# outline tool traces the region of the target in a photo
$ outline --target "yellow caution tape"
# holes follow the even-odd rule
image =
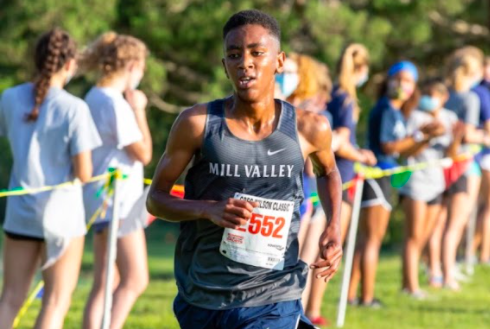
[[[11,190],[4,191],[0,191],[0,197],[15,196],[30,194],[34,194],[61,188],[71,186],[82,184],[78,179],[73,181],[67,182],[57,185],[26,189],[22,188],[18,188]],[[110,176],[112,174],[104,174],[92,177],[88,182],[83,184],[83,185],[103,180]]]
[[[29,308],[36,298],[36,297],[44,286],[44,282],[41,280],[36,286],[35,288],[28,298],[24,303],[21,308],[16,317],[13,324],[13,328],[17,328],[19,325],[21,320]]]

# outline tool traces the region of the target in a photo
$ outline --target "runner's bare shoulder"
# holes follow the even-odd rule
[[[331,128],[327,118],[323,115],[300,109],[296,109],[297,117],[297,122],[298,132],[302,138],[304,138],[307,142],[316,147],[322,149],[324,144],[329,142],[331,138]]]
[[[186,109],[180,113],[174,124],[172,128],[171,135],[175,138],[180,142],[187,142],[196,143],[196,147],[201,145],[204,134],[206,125],[207,109],[208,103],[201,104],[197,104],[191,107]]]

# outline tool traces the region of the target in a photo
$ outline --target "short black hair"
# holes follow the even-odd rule
[[[279,24],[275,18],[268,14],[258,10],[253,9],[249,10],[244,10],[237,13],[230,17],[226,23],[223,28],[223,39],[225,39],[228,33],[232,30],[239,27],[247,25],[259,25],[265,28],[275,37],[280,41],[281,33],[280,29]]]

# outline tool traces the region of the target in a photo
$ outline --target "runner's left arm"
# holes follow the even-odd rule
[[[317,178],[318,191],[319,197],[327,218],[327,226],[321,236],[319,243],[321,260],[311,265],[312,268],[323,269],[316,278],[324,278],[326,281],[331,279],[338,269],[342,258],[342,245],[340,227],[340,214],[342,193],[341,180],[336,164],[334,155],[331,148],[332,132],[328,121],[322,116],[310,113],[304,113],[298,121],[300,133],[304,139],[304,143],[310,152],[308,152]]]

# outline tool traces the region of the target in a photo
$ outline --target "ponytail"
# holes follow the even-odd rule
[[[37,77],[34,84],[34,96],[35,104],[31,113],[26,114],[26,121],[31,122],[36,121],[39,115],[40,108],[48,92],[52,76],[60,70],[68,60],[76,57],[76,47],[75,43],[68,34],[68,33],[58,28],[56,28],[41,36],[36,46],[34,60],[37,72]]]
[[[352,44],[345,48],[338,63],[337,68],[339,87],[349,95],[348,99],[346,101],[354,103],[355,117],[359,116],[360,109],[358,105],[356,86],[356,81],[354,80],[354,76],[357,70],[369,63],[369,57],[367,49],[362,44]]]

